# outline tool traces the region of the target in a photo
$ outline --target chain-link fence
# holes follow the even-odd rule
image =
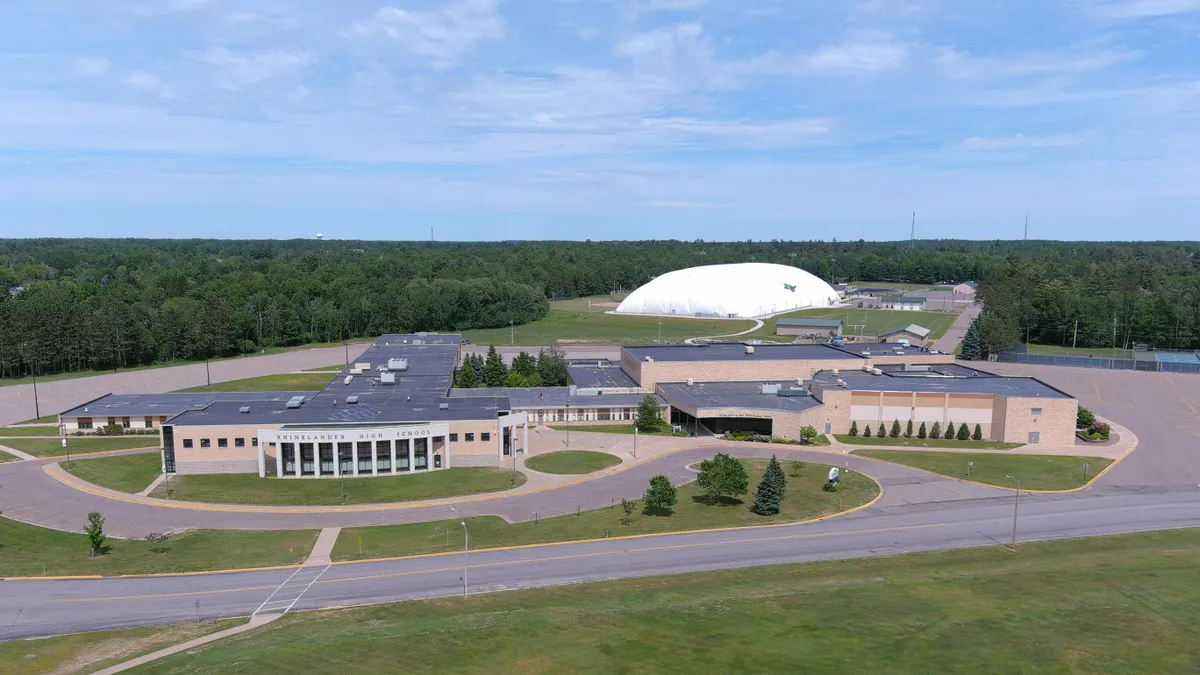
[[[1032,354],[1007,351],[995,355],[994,360],[1001,362],[1037,365],[1047,365],[1117,370],[1130,370],[1200,374],[1200,362],[1186,362],[1164,361],[1153,359],[1125,359]]]

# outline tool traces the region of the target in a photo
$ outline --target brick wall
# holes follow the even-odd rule
[[[864,359],[850,357],[846,359],[820,360],[753,360],[670,362],[640,362],[640,385],[645,392],[653,392],[659,382],[683,382],[690,378],[698,382],[775,381],[786,381],[798,378],[809,380],[816,371],[836,368],[845,369],[859,369],[866,363]]]
[[[1040,444],[1072,445],[1075,441],[1075,425],[1078,407],[1078,401],[1069,398],[1009,397],[1006,402],[1006,406],[1002,438],[1003,442],[1028,443],[1030,430],[1040,432]],[[1041,415],[1033,414],[1034,409],[1041,409]]]

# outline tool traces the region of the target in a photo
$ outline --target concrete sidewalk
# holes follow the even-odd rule
[[[111,675],[129,670],[144,664],[237,634],[243,633],[278,619],[282,615],[276,614],[269,615],[257,615],[251,618],[247,623],[156,651],[96,672],[92,675]]]
[[[21,460],[35,460],[40,458],[4,445],[0,444],[0,451],[10,454]]]

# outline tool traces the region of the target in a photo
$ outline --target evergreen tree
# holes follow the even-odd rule
[[[887,433],[886,430],[885,425],[881,422],[878,427],[877,436],[881,438],[886,437]]]
[[[982,432],[980,424],[977,423],[975,426],[974,431],[972,435],[972,440],[978,441],[982,440]]]
[[[511,371],[525,378],[529,378],[538,373],[536,358],[523,350],[512,360]]]
[[[484,366],[484,381],[487,387],[503,387],[508,371],[508,370],[503,360],[499,355],[493,344],[489,348]]]
[[[757,487],[751,510],[760,515],[775,515],[780,512],[786,484],[786,478],[777,458],[773,455]]]
[[[890,434],[891,438],[896,438],[900,436],[901,428],[897,418],[893,423]]]
[[[911,438],[914,430],[914,426],[911,418],[907,423],[904,435],[907,438]]]
[[[866,424],[864,427],[864,431],[863,436],[867,438],[872,437],[872,428],[870,424]]]
[[[723,498],[745,494],[748,490],[748,475],[742,463],[723,453],[719,453],[711,459],[702,461],[699,465],[699,474],[697,478],[697,483],[706,494],[710,503],[715,504],[720,502]]]
[[[544,386],[568,386],[565,353],[557,346],[552,345],[548,348],[540,349],[536,360],[536,368],[542,379]]]
[[[858,436],[859,432],[856,421],[853,421],[849,430],[849,435],[853,437]]]
[[[657,430],[663,426],[664,422],[661,415],[661,410],[658,402],[654,395],[648,394],[639,402],[637,416],[636,425],[638,432],[652,432]]]
[[[457,386],[461,388],[473,388],[479,385],[476,376],[476,371],[472,362],[464,362],[463,368],[459,371],[458,376]]]
[[[964,423],[959,426],[956,436],[957,440],[970,440],[970,430],[967,423]]]
[[[941,433],[940,422],[936,421],[932,425],[930,432],[930,438],[937,439],[941,438]]]
[[[978,327],[979,317],[975,318],[970,325],[965,335],[962,345],[962,358],[966,360],[982,360],[986,358]]]
[[[923,421],[918,428],[917,436],[919,439],[923,439],[927,438],[927,432],[926,425]]]
[[[644,507],[643,512],[649,515],[670,515],[671,511],[677,500],[677,494],[676,489],[665,475],[657,475],[650,479],[650,485],[644,496]]]
[[[476,386],[482,386],[485,381],[485,364],[482,356],[473,353],[472,358],[472,366],[475,371],[475,378],[478,385]]]
[[[947,425],[944,436],[944,439],[953,439],[955,436],[954,432],[955,428],[954,424],[951,420]]]

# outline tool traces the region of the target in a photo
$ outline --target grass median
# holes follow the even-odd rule
[[[56,426],[25,426],[23,427],[0,427],[0,437],[40,436],[57,436],[60,429]]]
[[[834,437],[841,443],[849,445],[888,446],[934,448],[970,448],[1007,450],[1022,447],[1022,443],[1008,443],[992,441],[976,441],[970,440],[919,438],[864,436],[852,436],[845,434],[838,434]]]
[[[645,515],[641,511],[641,499],[625,524],[619,496],[615,494],[612,506],[569,515],[512,523],[493,516],[466,518],[472,548],[485,548],[701,529],[747,526],[798,521],[833,513],[869,502],[879,494],[878,485],[867,476],[853,471],[843,476],[841,493],[823,492],[829,466],[811,463],[782,462],[788,481],[782,512],[776,516],[760,516],[749,510],[754,490],[766,466],[766,460],[743,460],[750,478],[749,493],[742,502],[720,505],[708,505],[702,491],[693,483],[678,489],[677,505],[670,516]],[[425,523],[344,529],[334,548],[334,560],[398,556],[463,550],[461,518]]]
[[[61,438],[36,438],[4,439],[1,444],[40,457],[53,457],[66,455],[68,450],[72,455],[117,450],[159,447],[160,440],[158,435],[147,434],[141,435],[110,437],[82,436],[67,436],[68,448],[62,448]]]
[[[314,392],[323,388],[332,381],[336,373],[283,373],[216,383],[210,385],[193,387],[177,390],[178,393],[207,392],[262,392],[279,391]]]
[[[513,471],[488,467],[465,467],[403,475],[334,479],[261,478],[254,474],[229,474],[176,476],[162,483],[150,494],[154,497],[167,498],[170,490],[172,499],[208,503],[266,505],[341,505],[344,488],[345,504],[363,504],[428,500],[508,490],[514,487]],[[527,478],[518,471],[514,486],[521,486]]]
[[[224,673],[235,663],[239,672],[371,674],[396,670],[397,645],[426,646],[404,650],[404,672],[472,675],[490,673],[894,673],[899,675],[937,673],[1153,673],[1160,675],[1195,673],[1200,656],[1194,632],[1200,617],[1200,530],[1184,530],[1022,545],[1016,555],[999,546],[961,550],[639,578],[600,583],[292,614],[239,638],[221,641],[141,667],[141,675]]]
[[[587,474],[619,464],[623,461],[618,457],[608,453],[592,451],[571,451],[567,450],[547,453],[531,457],[524,462],[529,469],[545,473],[558,474]]]
[[[872,450],[855,450],[852,454],[897,463],[952,477],[1003,487],[1013,487],[1014,483],[1006,477],[1010,475],[1020,479],[1022,488],[1034,490],[1068,490],[1083,486],[1113,461],[1100,457],[979,453]],[[1089,465],[1085,471],[1084,463]]]
[[[103,555],[89,558],[89,542],[82,532],[87,519],[80,516],[79,534],[48,529],[0,518],[0,577],[58,575],[112,575],[201,571],[246,567],[258,567],[301,563],[306,558],[316,540],[317,530],[246,531],[236,530],[197,530],[170,536],[161,552],[152,551],[150,543],[142,540],[108,539],[109,550]]]
[[[116,456],[79,459],[72,459],[69,470],[64,460],[58,464],[78,478],[102,487],[129,493],[137,493],[151,484],[161,474],[161,455],[156,452],[150,452]]]

